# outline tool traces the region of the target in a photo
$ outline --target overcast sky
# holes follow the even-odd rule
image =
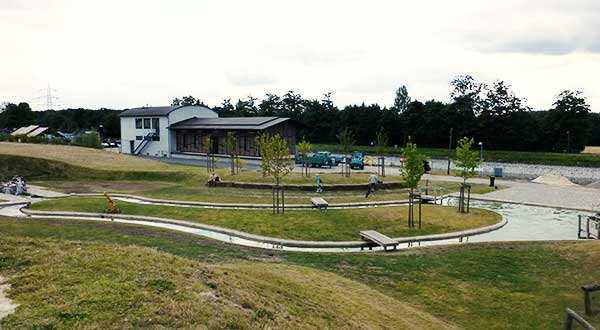
[[[144,105],[167,105],[175,96],[194,95],[210,105],[219,104],[225,98],[237,99],[251,95],[261,99],[265,93],[282,94],[291,89],[308,98],[320,98],[324,92],[332,92],[333,101],[340,106],[363,102],[391,106],[397,86],[406,85],[413,99],[449,101],[450,82],[455,75],[468,74],[488,84],[499,78],[509,83],[518,96],[527,98],[534,109],[548,109],[562,89],[582,90],[595,111],[600,111],[600,0],[518,0],[490,1],[473,0],[367,1],[335,0],[269,1],[227,0],[213,1],[189,0],[0,0],[0,102],[28,101],[35,109],[43,109],[45,100],[36,98],[49,83],[57,92],[59,107],[113,108],[120,109]]]

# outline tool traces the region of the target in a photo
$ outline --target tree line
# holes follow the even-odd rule
[[[21,103],[17,104],[7,103],[0,106],[0,129],[4,128],[11,131],[24,126],[37,125],[50,128],[55,131],[76,132],[91,130],[99,131],[104,137],[115,138],[120,138],[120,121],[118,116],[121,111],[117,110],[104,109],[94,110],[81,108],[77,109],[54,110],[44,111],[32,111],[28,103]]]
[[[452,130],[452,145],[465,136],[474,137],[476,141],[484,143],[486,149],[561,152],[579,152],[587,145],[600,145],[600,114],[592,112],[581,92],[566,90],[557,95],[551,109],[533,111],[527,104],[527,99],[516,96],[507,82],[499,80],[490,85],[479,82],[469,75],[456,77],[452,83],[451,102],[412,100],[405,86],[401,86],[397,91],[393,106],[387,107],[376,104],[355,104],[340,108],[333,103],[330,93],[326,93],[321,100],[303,98],[300,94],[290,91],[281,96],[269,93],[261,100],[251,96],[233,102],[229,98],[213,108],[221,117],[248,116],[273,116],[290,117],[297,129],[299,139],[303,138],[313,143],[338,143],[339,132],[350,129],[358,145],[375,145],[378,133],[385,132],[390,145],[404,146],[410,136],[419,146],[447,148],[450,142],[450,130]],[[202,101],[191,96],[174,99],[174,104],[188,104],[205,105]]]
[[[358,145],[374,144],[378,133],[385,132],[389,145],[405,146],[409,136],[418,146],[448,148],[451,128],[453,146],[461,137],[468,136],[484,143],[486,149],[567,152],[578,152],[586,145],[600,145],[600,114],[591,112],[584,96],[578,91],[565,91],[557,95],[554,104],[548,109],[534,112],[527,104],[527,100],[515,95],[509,84],[500,80],[489,85],[476,81],[472,76],[458,76],[451,81],[452,89],[449,102],[412,100],[405,86],[398,88],[393,106],[389,107],[372,104],[355,104],[339,107],[332,101],[331,93],[325,93],[320,100],[305,98],[292,90],[281,96],[274,94],[266,94],[262,101],[252,95],[233,102],[230,98],[211,108],[223,117],[246,116],[271,116],[290,117],[297,130],[299,141],[303,138],[313,143],[338,143],[339,133],[344,130],[351,131]],[[103,128],[103,136],[119,138],[119,110],[108,110],[70,109],[58,111],[31,111],[27,103],[9,104],[0,107],[0,128],[12,129],[33,124],[49,127],[56,130],[74,131]],[[190,96],[173,99],[172,105],[207,105],[201,100]]]

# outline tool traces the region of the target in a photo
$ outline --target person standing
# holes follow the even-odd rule
[[[367,193],[366,192],[365,198],[369,198],[368,197],[375,189],[378,182],[377,176],[376,175],[372,173],[369,177],[369,181]]]
[[[322,193],[323,190],[322,185],[322,181],[320,175],[317,175],[316,178],[316,182],[317,188],[316,192],[318,193]]]

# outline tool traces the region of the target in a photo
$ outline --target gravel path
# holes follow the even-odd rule
[[[13,313],[14,313],[15,309],[16,309],[17,305],[13,304],[11,300],[6,297],[5,292],[11,287],[7,284],[4,284],[5,280],[6,279],[1,276],[0,277],[0,320],[5,317]],[[1,330],[1,325],[0,328]]]

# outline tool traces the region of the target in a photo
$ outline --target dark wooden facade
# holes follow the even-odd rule
[[[272,136],[279,134],[287,141],[289,153],[293,155],[296,144],[296,130],[291,124],[285,122],[265,129],[261,131],[255,130],[217,130],[195,129],[179,129],[175,130],[176,140],[176,152],[183,152],[205,153],[209,152],[215,154],[226,154],[226,137],[229,132],[234,132],[237,139],[237,150],[236,155],[241,156],[249,156],[258,157],[259,153],[256,147],[256,137],[261,133],[265,132]],[[210,136],[212,140],[211,146],[205,145],[206,136]]]

